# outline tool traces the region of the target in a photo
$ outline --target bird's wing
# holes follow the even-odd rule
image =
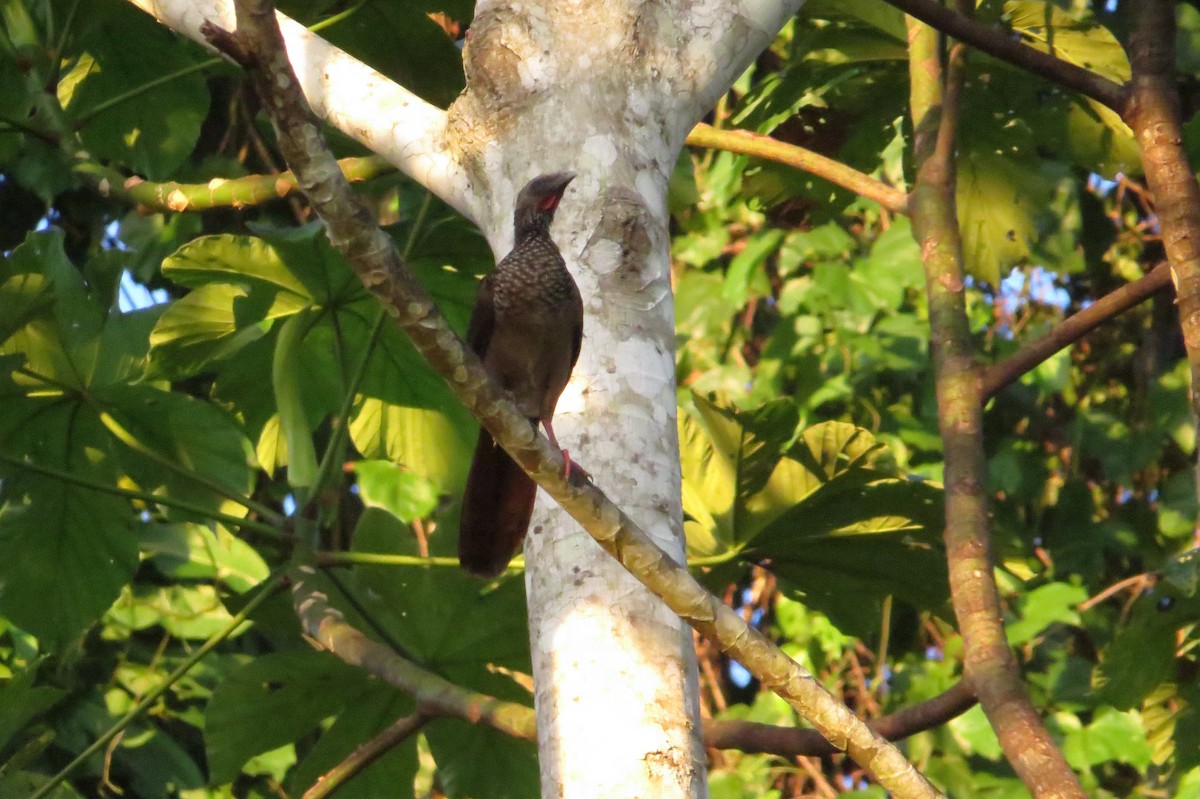
[[[472,313],[470,318],[466,335],[466,342],[481,360],[485,355],[494,329],[494,297],[492,283],[492,276],[488,275],[481,281]]]

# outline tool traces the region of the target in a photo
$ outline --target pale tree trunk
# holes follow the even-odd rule
[[[683,559],[674,369],[674,334],[665,187],[687,131],[768,43],[802,0],[526,0],[478,3],[465,56],[467,91],[443,114],[295,25],[283,25],[290,55],[315,112],[389,159],[479,224],[498,257],[511,247],[513,202],[519,187],[536,174],[565,170],[577,172],[551,231],[580,286],[585,306],[584,346],[573,378],[558,407],[555,432],[600,486],[674,558]],[[706,795],[704,755],[699,736],[696,665],[689,630],[549,501],[540,501],[526,545],[527,584],[543,796],[686,797]],[[130,0],[195,39],[204,18],[232,28],[231,5],[219,0]]]

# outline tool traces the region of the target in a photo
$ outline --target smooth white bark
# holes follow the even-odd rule
[[[288,53],[308,101],[318,116],[397,166],[457,210],[472,218],[469,200],[472,192],[468,179],[444,143],[445,112],[433,106],[282,14],[278,14]],[[128,0],[164,24],[208,47],[200,27],[206,20],[230,31],[236,26],[232,0]]]
[[[559,437],[611,498],[678,560],[684,558],[674,372],[674,330],[665,188],[684,137],[699,116],[763,48],[800,2],[588,0],[496,0],[478,3],[465,58],[469,89],[449,110],[448,129],[469,172],[489,188],[475,214],[498,255],[510,247],[512,197],[529,177],[567,168],[580,174],[567,193],[552,232],[578,281],[586,305],[582,355],[555,417]],[[525,547],[543,797],[694,797],[706,795],[704,756],[699,737],[697,678],[690,631],[549,502],[540,503]]]

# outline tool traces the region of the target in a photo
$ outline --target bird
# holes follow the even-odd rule
[[[514,215],[514,247],[481,282],[466,334],[467,344],[481,360],[488,375],[506,391],[535,428],[542,423],[554,447],[559,448],[552,426],[552,416],[580,353],[583,325],[583,308],[580,292],[549,232],[553,216],[574,173],[560,172],[533,177],[518,194]],[[481,429],[464,491],[458,541],[459,562],[466,572],[489,579],[501,573],[521,546],[527,531],[536,495],[536,484],[485,430]],[[573,464],[562,449],[568,477]]]

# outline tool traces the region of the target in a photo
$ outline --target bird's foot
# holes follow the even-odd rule
[[[592,482],[592,476],[582,466],[577,463],[573,462],[567,450],[561,450],[564,462],[564,470],[563,477],[571,484],[576,486]]]

